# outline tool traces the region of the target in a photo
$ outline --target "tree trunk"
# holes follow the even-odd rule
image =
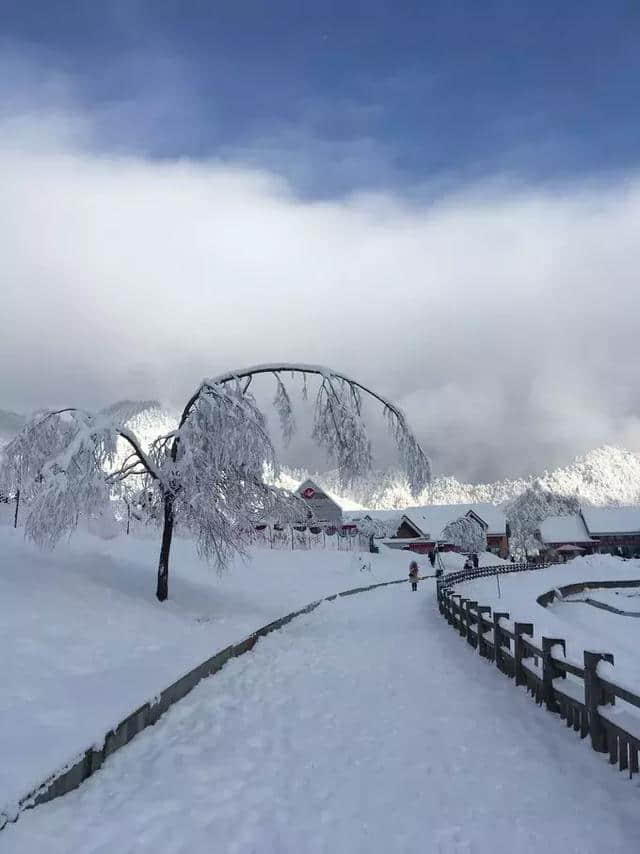
[[[14,528],[17,528],[20,499],[20,490],[19,488],[16,492],[16,503],[14,519]]]
[[[157,586],[156,595],[159,601],[165,601],[168,597],[168,586],[169,558],[174,522],[173,499],[173,495],[165,492],[164,499],[164,523],[160,556],[158,569]]]

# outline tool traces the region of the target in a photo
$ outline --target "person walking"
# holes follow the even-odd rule
[[[418,565],[416,561],[412,560],[410,564],[409,574],[409,578],[411,582],[412,591],[417,591],[417,584],[419,573]]]

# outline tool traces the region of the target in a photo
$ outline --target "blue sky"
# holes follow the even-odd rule
[[[498,173],[537,182],[612,173],[637,164],[638,157],[640,74],[640,5],[636,2],[519,2],[515,0],[500,2],[334,2],[316,3],[183,0],[144,2],[138,0],[11,2],[0,3],[3,47],[31,61],[43,78],[53,72],[64,76],[76,102],[94,114],[98,129],[96,146],[160,158],[181,156],[214,157],[262,166],[287,176],[302,195],[329,196],[354,190],[399,188],[417,193]]]

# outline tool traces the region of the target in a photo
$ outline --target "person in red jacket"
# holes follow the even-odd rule
[[[412,591],[417,591],[417,584],[419,573],[418,565],[416,561],[412,560],[410,564],[409,577],[411,584]]]

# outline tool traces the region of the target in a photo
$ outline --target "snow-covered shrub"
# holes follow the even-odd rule
[[[470,516],[463,516],[453,521],[444,528],[443,533],[444,539],[457,547],[461,552],[468,553],[478,553],[486,550],[487,546],[486,530],[480,522]]]

